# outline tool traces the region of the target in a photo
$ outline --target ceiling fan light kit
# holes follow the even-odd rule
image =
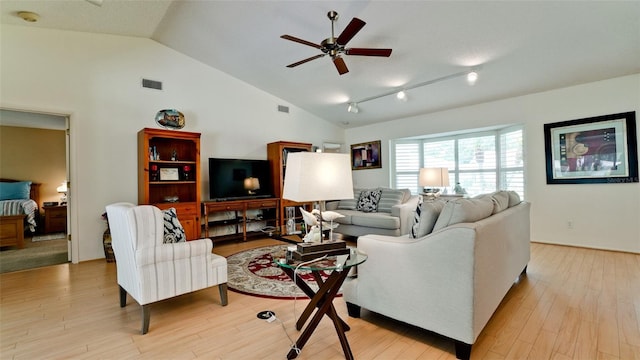
[[[354,17],[338,37],[335,37],[334,25],[339,16],[336,11],[328,11],[327,16],[331,22],[331,36],[325,39],[319,44],[318,44],[289,35],[282,35],[281,38],[319,49],[322,53],[299,61],[286,66],[292,68],[327,55],[331,57],[335,67],[339,74],[342,75],[349,72],[348,68],[344,60],[343,55],[389,57],[393,49],[361,48],[345,48],[346,44],[363,28],[366,23],[360,19]]]

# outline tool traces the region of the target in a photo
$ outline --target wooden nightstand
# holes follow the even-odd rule
[[[67,208],[65,204],[61,206],[49,206],[43,207],[45,219],[44,224],[44,229],[45,233],[49,233],[66,232],[67,220]]]

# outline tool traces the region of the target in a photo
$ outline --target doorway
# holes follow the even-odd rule
[[[35,232],[25,231],[23,249],[13,247],[3,248],[0,253],[1,267],[3,272],[20,270],[69,262],[72,258],[69,226],[71,209],[67,200],[69,178],[69,117],[65,115],[49,114],[19,110],[0,109],[0,126],[2,139],[0,169],[0,178],[30,181],[39,184],[39,198],[37,206]]]

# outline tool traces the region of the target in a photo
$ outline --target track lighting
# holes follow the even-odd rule
[[[379,95],[368,97],[354,102],[350,102],[348,106],[348,112],[355,113],[359,112],[358,104],[395,94],[397,99],[401,101],[407,101],[407,96],[406,92],[409,90],[425,86],[460,77],[466,76],[469,85],[473,85],[478,79],[478,72],[482,67],[479,65],[469,69],[423,82],[412,85],[405,85],[402,90],[398,91],[397,88]]]
[[[472,71],[468,73],[467,74],[467,80],[470,85],[474,85],[478,78],[478,76],[477,72],[473,71]]]

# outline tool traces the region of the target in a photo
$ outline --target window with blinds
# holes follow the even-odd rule
[[[457,183],[471,196],[501,190],[515,190],[524,200],[524,168],[523,145],[523,126],[518,126],[487,132],[469,133],[453,136],[405,139],[393,141],[393,149],[394,167],[391,175],[394,188],[409,188],[414,193],[421,193],[422,189],[418,186],[418,177],[419,169],[425,167],[445,167],[449,168],[450,192]]]

